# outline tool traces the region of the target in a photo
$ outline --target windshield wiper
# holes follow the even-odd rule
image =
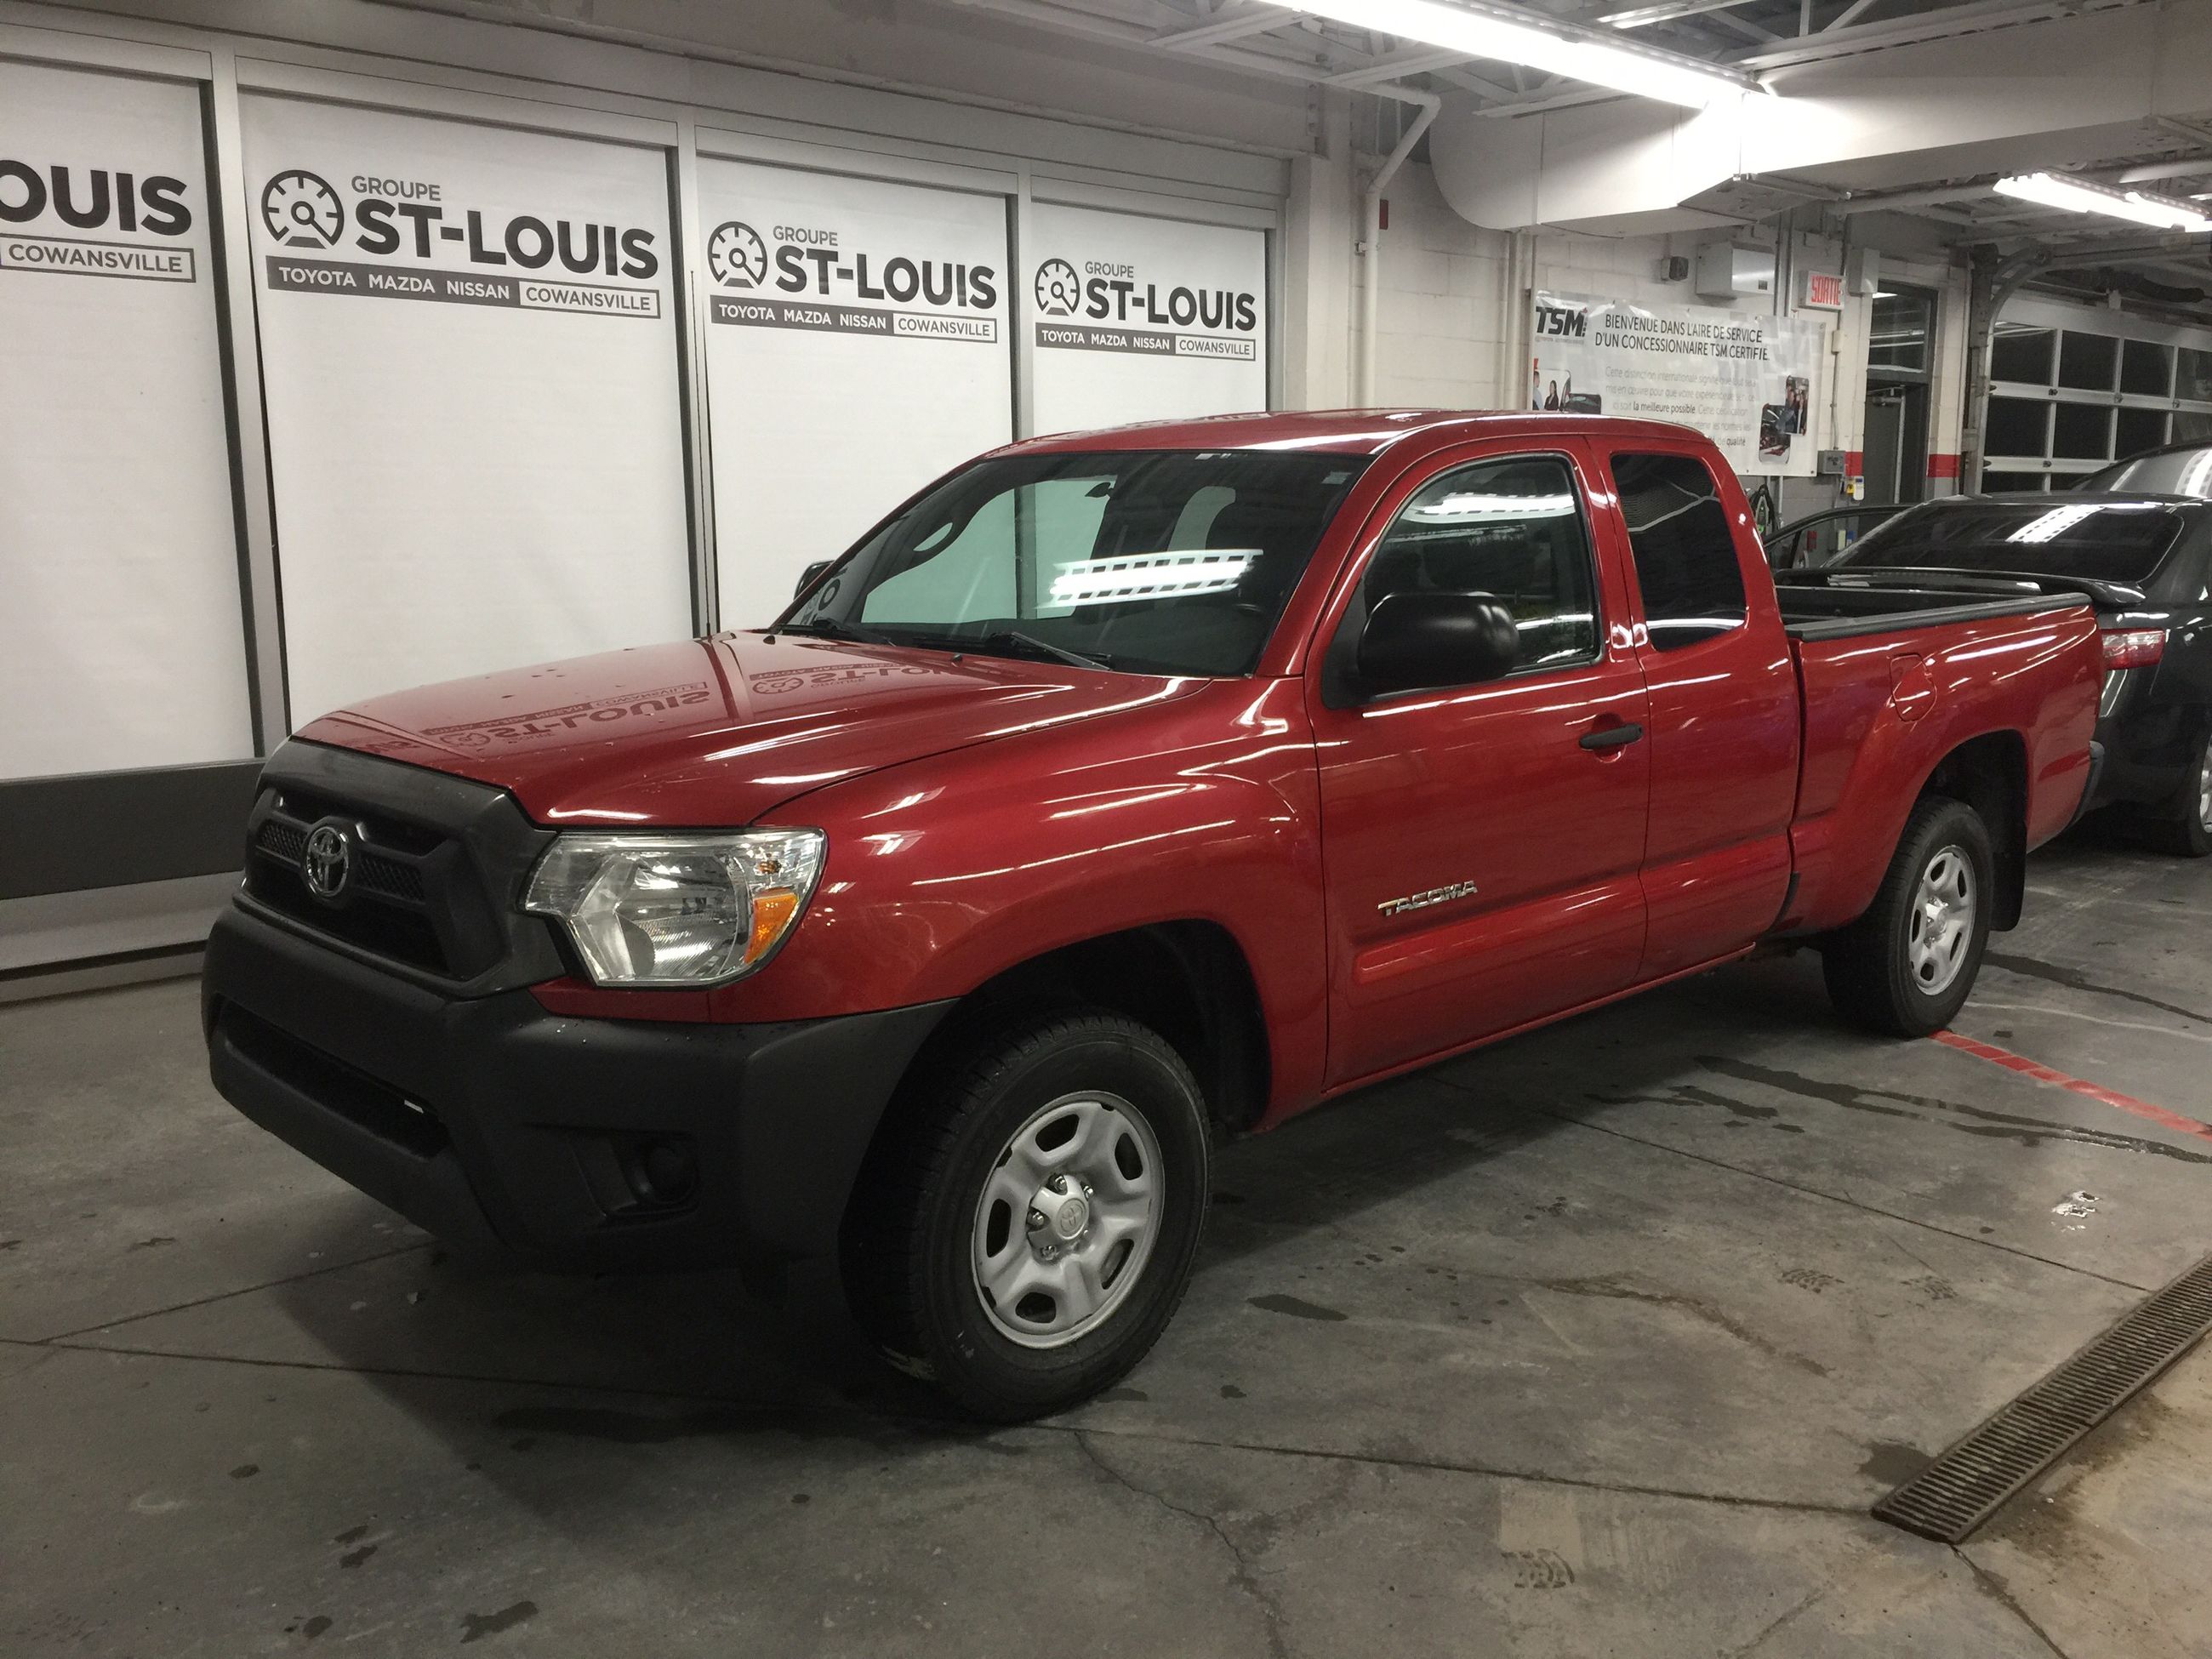
[[[843,639],[883,646],[896,646],[907,643],[872,627],[828,616],[819,616],[808,622],[787,624],[773,631]]]
[[[1111,670],[1111,659],[1076,651],[1018,630],[1000,629],[968,643],[965,647],[991,655],[993,647],[1019,647],[1030,654],[1045,654],[1071,665],[1097,670]]]

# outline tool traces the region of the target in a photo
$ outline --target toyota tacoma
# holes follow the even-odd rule
[[[437,1236],[507,1259],[587,1271],[835,1259],[857,1318],[885,1354],[980,1417],[1016,1419],[1069,1406],[1122,1375],[1172,1316],[1200,1244],[1213,1148],[1363,1085],[1778,944],[1817,947],[1837,1007],[1871,1031],[1907,1036],[1942,1028],[1972,985],[1988,933],[2017,921],[2027,852],[2067,825],[2084,797],[2103,665],[2095,612],[2080,596],[1865,586],[1775,589],[1738,484],[1711,442],[1681,428],[1593,416],[1366,412],[1237,416],[1018,442],[933,483],[825,567],[772,625],[398,692],[313,720],[269,758],[248,825],[244,880],[208,942],[203,1009],[216,1085],[249,1117]]]

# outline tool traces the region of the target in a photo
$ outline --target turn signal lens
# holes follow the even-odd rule
[[[2166,638],[2164,629],[2106,629],[2101,635],[2104,665],[2107,672],[2154,665],[2161,659]]]
[[[782,937],[799,908],[800,895],[785,887],[757,891],[753,897],[750,932],[742,958],[742,965],[748,969],[763,959]]]
[[[729,835],[564,835],[558,838],[533,871],[523,908],[560,921],[594,983],[609,988],[696,987],[735,980],[764,963],[793,927],[818,878],[827,839],[817,830],[763,830]]]

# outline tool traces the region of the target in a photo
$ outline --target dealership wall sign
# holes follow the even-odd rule
[[[663,264],[657,230],[527,212],[488,216],[483,209],[448,204],[449,182],[354,173],[343,190],[313,170],[289,167],[272,174],[259,190],[259,225],[269,243],[289,252],[265,255],[267,285],[275,290],[550,310],[580,314],[658,318],[661,313],[659,290],[599,282],[599,277],[652,278]],[[324,250],[349,250],[372,257],[367,260],[303,257]]]
[[[252,743],[216,296],[206,277],[211,242],[199,93],[191,86],[0,61],[0,779],[214,763],[250,757]]]
[[[195,219],[184,179],[164,174],[141,178],[128,171],[0,154],[0,270],[182,282],[197,280],[195,251],[178,240],[190,234]],[[106,232],[107,238],[41,233],[41,221],[82,231]]]
[[[1048,349],[1104,349],[1252,362],[1257,358],[1258,297],[1251,292],[1178,285],[1163,291],[1158,282],[1139,283],[1136,265],[1108,260],[1087,259],[1081,272],[1067,259],[1053,256],[1039,265],[1034,282],[1037,310],[1036,344]]]
[[[693,615],[666,155],[655,149],[386,111],[254,94],[242,100],[249,210],[271,450],[287,670],[294,723],[384,690],[690,633]]]
[[[1818,445],[1810,424],[1826,351],[1826,321],[1698,306],[1639,306],[1539,289],[1533,295],[1531,368],[1527,396],[1531,408],[1643,417],[1685,424],[1711,436],[1738,473],[1808,477],[1815,474]]]
[[[714,289],[711,313],[714,322],[729,325],[818,330],[882,337],[991,343],[999,340],[1000,270],[994,265],[852,245],[851,230],[817,225],[775,224],[764,232],[741,219],[717,224],[706,240],[707,258]]]
[[[1007,206],[1004,198],[736,161],[702,159],[698,170],[702,215],[697,234],[708,278],[707,349],[720,615],[730,627],[761,626],[783,610],[805,566],[835,556],[931,477],[1012,437],[1012,359],[1007,321]]]
[[[1033,211],[1037,254],[1029,273],[1036,362],[1036,429],[1047,431],[1261,409],[1267,404],[1266,240],[1263,233],[1040,203]]]

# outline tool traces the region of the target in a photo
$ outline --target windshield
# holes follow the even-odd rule
[[[778,626],[885,642],[1087,662],[1126,672],[1210,677],[1248,675],[1319,539],[1367,459],[1311,453],[1130,451],[987,459],[953,475],[859,545]]]
[[[2060,495],[2042,501],[1973,499],[1930,503],[1887,520],[1835,558],[1835,565],[1846,568],[1923,568],[2139,583],[2151,574],[2176,539],[2181,520],[2173,508],[2154,502],[2069,500]]]
[[[2084,480],[2079,488],[2088,490],[2172,495],[2212,499],[2212,448],[2190,448],[2142,455],[2118,464]]]

